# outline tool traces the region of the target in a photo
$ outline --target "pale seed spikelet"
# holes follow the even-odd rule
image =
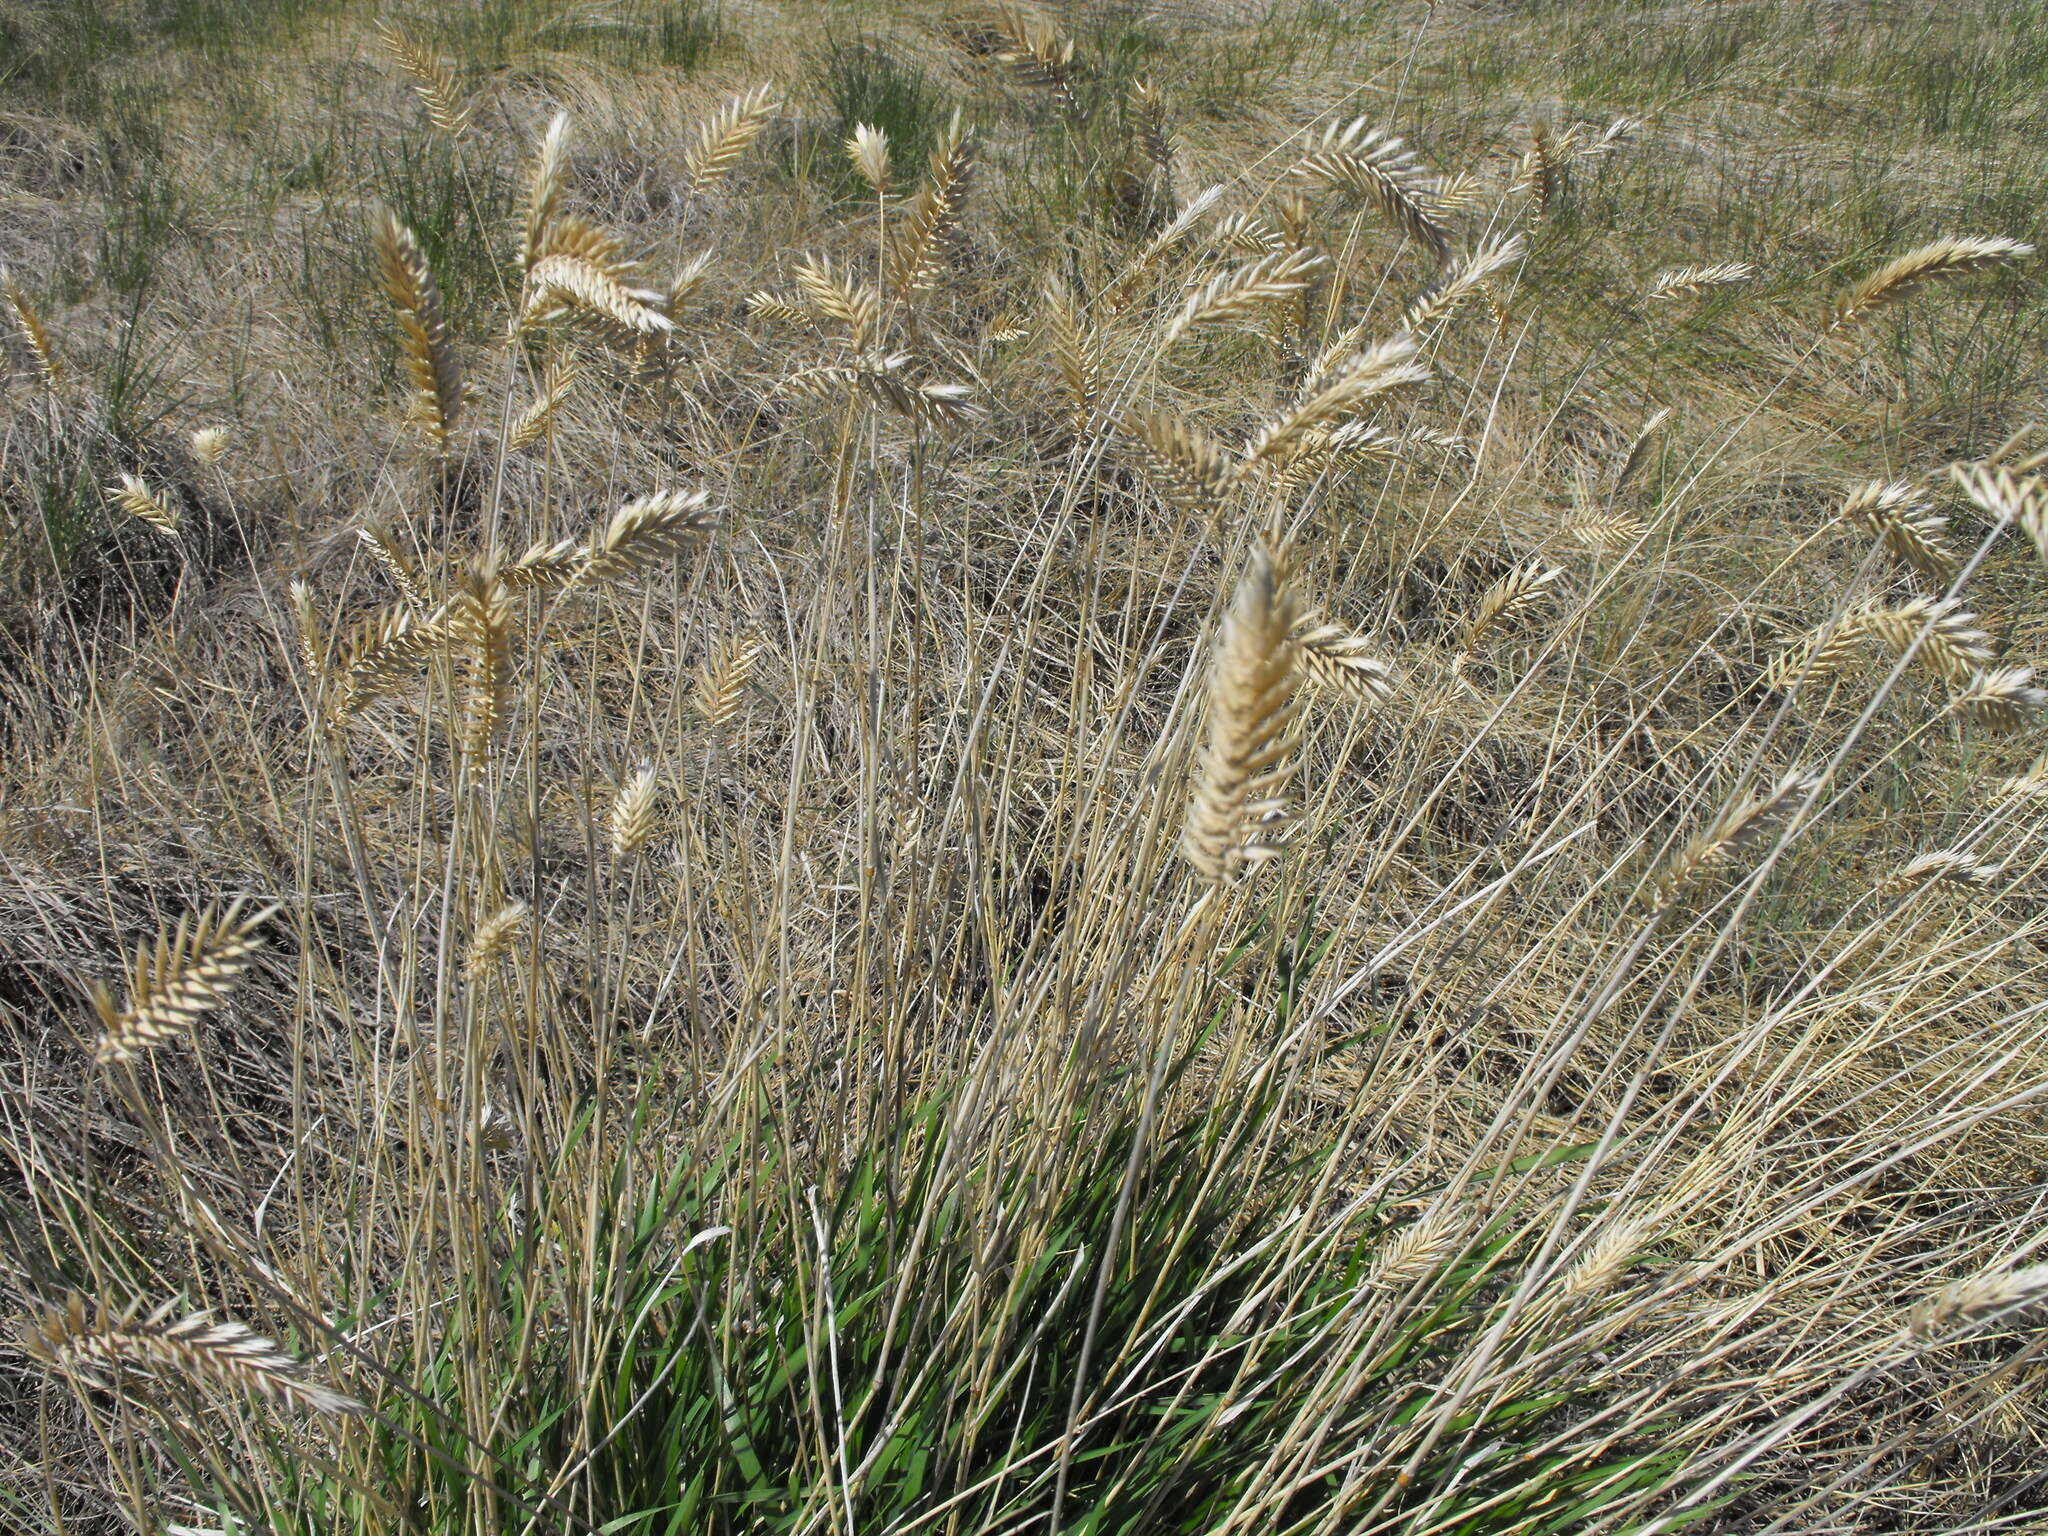
[[[820,256],[800,261],[795,268],[794,279],[815,314],[844,327],[855,350],[865,349],[874,335],[880,312],[880,298],[873,288],[835,268],[828,258]]]
[[[666,311],[672,319],[697,298],[707,284],[713,266],[714,252],[701,251],[683,263],[669,283],[666,295]]]
[[[1364,198],[1441,259],[1449,250],[1450,232],[1435,198],[1440,182],[1399,139],[1371,128],[1363,116],[1347,124],[1332,124],[1313,148],[1296,163],[1290,173],[1295,180],[1308,185],[1337,187]]]
[[[541,256],[528,273],[529,295],[521,315],[522,326],[541,320],[562,307],[617,327],[633,335],[644,336],[674,331],[674,322],[657,306],[665,296],[648,290],[627,287],[616,270],[582,255],[557,250]]]
[[[890,150],[886,133],[878,127],[864,123],[856,126],[846,144],[848,156],[857,172],[878,195],[887,191],[890,166]]]
[[[1392,698],[1399,680],[1392,665],[1372,655],[1371,643],[1335,625],[1322,624],[1297,630],[1293,638],[1304,678],[1314,684],[1345,695],[1358,703],[1382,705]]]
[[[569,398],[580,373],[574,364],[556,363],[549,366],[541,382],[539,394],[514,420],[506,438],[508,448],[516,451],[531,447],[545,435],[556,413]]]
[[[763,85],[732,100],[702,125],[685,157],[686,178],[694,190],[701,192],[728,173],[763,131],[778,102],[772,86]]]
[[[108,488],[108,494],[123,511],[150,525],[166,536],[176,538],[180,532],[179,514],[162,496],[133,474],[121,473],[118,484]]]
[[[884,279],[892,292],[909,298],[930,289],[942,271],[950,243],[965,210],[974,170],[973,145],[956,111],[932,152],[926,175],[890,248]]]
[[[1289,641],[1297,615],[1274,556],[1262,546],[1255,549],[1222,625],[1209,690],[1209,729],[1181,844],[1185,855],[1204,881],[1219,882],[1234,878],[1253,864],[1278,856],[1271,833],[1287,813],[1282,793],[1291,774],[1297,712],[1297,651]]]
[[[216,426],[196,428],[188,437],[188,444],[194,459],[201,464],[210,466],[219,463],[229,451],[233,442],[232,436],[226,429]]]
[[[1139,450],[1140,463],[1148,477],[1167,498],[1185,509],[1213,513],[1223,506],[1237,483],[1237,465],[1229,450],[1163,407],[1149,411],[1128,413],[1123,421],[1124,432]]]
[[[309,681],[317,684],[323,676],[322,660],[324,644],[310,586],[302,579],[293,579],[288,586],[288,595],[293,614],[301,661]]]
[[[1981,1275],[1952,1283],[1915,1305],[1909,1315],[1910,1333],[1916,1340],[1926,1343],[1945,1333],[2038,1304],[2048,1297],[2048,1264]]]
[[[1899,301],[1927,283],[1948,280],[2019,261],[2034,254],[2032,244],[2001,237],[1952,237],[1941,239],[1894,259],[1856,284],[1837,304],[1831,328],[1839,328],[1859,321],[1876,311]]]
[[[1909,892],[1939,884],[1950,884],[1975,889],[1987,888],[2003,870],[2001,865],[1980,862],[1975,856],[1963,850],[1945,850],[1918,855],[1885,879],[1883,888],[1892,892]]]
[[[575,256],[623,285],[636,280],[636,266],[625,255],[624,241],[619,235],[573,212],[558,212],[542,236],[536,254],[536,266],[540,258],[559,255]]]
[[[748,295],[744,301],[744,307],[749,317],[783,325],[806,326],[811,323],[811,312],[802,305],[792,300],[765,290],[760,290]]]
[[[471,123],[471,107],[464,99],[453,71],[445,61],[427,52],[397,26],[387,20],[379,20],[378,27],[380,36],[390,54],[410,78],[434,128],[450,140],[459,139]]]
[[[2048,563],[2048,482],[2010,466],[1989,462],[1951,465],[1951,476],[1967,497],[1978,507],[2001,523],[2017,522],[2030,538],[2043,561]]]
[[[2008,777],[2000,781],[1999,792],[2004,796],[2012,798],[2034,799],[2048,797],[2048,759],[2039,760],[2024,774]]]
[[[8,269],[0,264],[0,294],[19,340],[28,351],[46,388],[54,388],[61,378],[63,371],[39,314]]]
[[[154,1375],[169,1372],[256,1395],[276,1404],[328,1414],[354,1414],[366,1411],[362,1403],[306,1376],[301,1363],[270,1340],[233,1320],[217,1320],[203,1310],[173,1321],[176,1302],[167,1302],[142,1317],[137,1307],[116,1315],[102,1305],[89,1311],[84,1300],[74,1294],[63,1308],[51,1311],[24,1332],[28,1351],[59,1371],[93,1382],[119,1366],[138,1369]]]
[[[1674,855],[1652,887],[1652,902],[1659,911],[1667,907],[1708,872],[1725,863],[1733,854],[1758,840],[1820,786],[1821,775],[1802,767],[1791,770],[1766,791],[1729,810]]]
[[[508,951],[513,941],[526,926],[532,911],[526,902],[516,899],[508,902],[482,921],[474,932],[463,968],[465,977],[473,983],[483,977],[497,960]]]
[[[343,719],[409,679],[417,665],[444,645],[452,633],[446,618],[423,622],[411,607],[400,605],[363,622],[341,656],[342,690],[337,712]]]
[[[522,221],[522,233],[518,252],[522,274],[529,274],[541,256],[550,231],[561,210],[568,172],[568,119],[565,112],[554,116],[541,138],[528,179]]]
[[[1304,249],[1289,249],[1265,256],[1217,277],[1190,296],[1162,333],[1162,344],[1168,345],[1198,326],[1225,324],[1263,317],[1272,306],[1301,294],[1328,264],[1322,254]]]
[[[1613,476],[1612,487],[1617,491],[1627,484],[1642,463],[1649,445],[1673,413],[1668,406],[1658,410],[1643,423],[1624,454]]]
[[[756,662],[763,649],[762,642],[754,636],[741,634],[729,636],[721,642],[698,672],[691,697],[692,706],[703,716],[712,733],[722,733],[737,719]]]
[[[707,534],[715,524],[715,515],[706,510],[708,494],[702,491],[662,491],[628,501],[614,514],[602,536],[585,550],[583,562],[572,578],[572,585],[586,586],[609,582],[669,559]]]
[[[1256,213],[1236,212],[1219,219],[1211,232],[1211,242],[1216,249],[1254,256],[1268,254],[1283,248],[1282,235]]]
[[[1044,287],[1044,301],[1053,355],[1070,402],[1076,434],[1085,434],[1102,397],[1105,369],[1103,343],[1099,332],[1082,321],[1072,290],[1065,279],[1055,274],[1047,278]]]
[[[911,361],[908,354],[897,353],[878,358],[870,356],[855,370],[857,387],[871,400],[924,427],[943,427],[957,424],[977,414],[969,386],[950,383],[918,382],[908,377],[904,366]]]
[[[1623,513],[1611,515],[1576,519],[1564,525],[1561,531],[1568,537],[1588,548],[1602,552],[1630,548],[1646,533],[1648,525],[1635,515]]]
[[[647,763],[622,786],[614,796],[609,819],[610,843],[615,859],[628,859],[650,840],[656,830],[659,783],[655,768]]]
[[[500,572],[501,579],[513,590],[553,589],[564,586],[571,580],[583,557],[583,551],[573,540],[564,539],[557,541],[536,540],[514,561]]]
[[[512,675],[512,590],[488,564],[465,572],[458,582],[443,622],[448,645],[456,652],[464,690],[464,705],[458,740],[463,751],[475,758],[486,752],[508,720]]]
[[[1887,483],[1873,481],[1850,490],[1836,515],[1867,534],[1881,538],[1887,552],[1896,560],[1934,581],[1945,584],[1956,575],[1960,563],[1943,540],[1948,519],[1934,512],[1931,504],[1907,481]]]
[[[1872,634],[1867,611],[1860,610],[1830,620],[1782,649],[1766,667],[1762,680],[1765,687],[1782,693],[1808,682],[1831,677],[1863,651],[1863,643]]]
[[[831,404],[843,403],[846,399],[863,393],[863,369],[849,364],[818,364],[799,369],[777,383],[774,393],[778,395],[795,395]]]
[[[1399,1292],[1432,1275],[1459,1254],[1466,1242],[1467,1213],[1451,1205],[1438,1205],[1402,1227],[1382,1246],[1365,1283],[1368,1288],[1385,1292]]]
[[[1523,158],[1518,186],[1529,193],[1534,200],[1536,221],[1541,222],[1556,204],[1561,188],[1561,174],[1564,155],[1555,146],[1548,126],[1539,120],[1530,125],[1530,147]]]
[[[1303,435],[1311,429],[1355,414],[1371,401],[1390,390],[1425,382],[1431,375],[1413,361],[1417,345],[1412,337],[1403,335],[1357,355],[1326,373],[1309,393],[1253,434],[1242,457],[1249,466],[1267,463],[1284,466],[1298,449]]]
[[[1976,615],[1962,610],[1958,600],[1917,597],[1898,604],[1870,607],[1863,616],[1868,631],[1896,654],[1903,655],[1918,640],[1917,658],[1947,681],[1958,684],[1989,665],[1995,656],[1988,633],[1975,627]]]
[[[1404,329],[1417,332],[1437,320],[1450,316],[1465,299],[1481,291],[1485,280],[1511,265],[1524,254],[1525,244],[1520,234],[1484,241],[1453,263],[1448,273],[1410,306],[1404,318]]]
[[[93,1051],[96,1062],[129,1062],[187,1032],[202,1015],[225,1002],[262,941],[257,931],[278,909],[270,907],[245,916],[239,900],[224,911],[214,908],[181,917],[174,933],[160,932],[154,945],[139,944],[127,974],[127,1000],[117,1007],[106,985],[97,982],[91,990],[101,1029]]]
[[[1403,457],[1407,444],[1364,422],[1353,420],[1334,426],[1316,426],[1303,433],[1285,459],[1284,467],[1276,474],[1267,469],[1267,482],[1277,493],[1292,497],[1317,477],[1332,470],[1353,468],[1372,463],[1386,463]]]
[[[413,417],[436,453],[446,448],[462,411],[463,395],[459,365],[445,320],[441,297],[427,260],[414,235],[388,210],[376,223],[375,244],[378,267],[399,328],[401,352],[411,387]]]
[[[1169,202],[1173,196],[1173,176],[1175,164],[1175,150],[1163,96],[1150,81],[1138,81],[1131,88],[1129,99],[1136,138],[1147,160],[1159,177],[1161,186]]]
[[[1612,1221],[1597,1235],[1565,1273],[1560,1287],[1559,1298],[1570,1309],[1582,1311],[1592,1307],[1621,1281],[1640,1254],[1651,1244],[1659,1225],[1655,1215]]]
[[[1461,635],[1461,647],[1468,650],[1492,627],[1523,617],[1544,600],[1550,588],[1563,574],[1562,567],[1544,567],[1541,561],[1532,561],[1508,573],[1484,592]]]
[[[993,56],[1010,67],[1022,83],[1052,90],[1071,114],[1078,118],[1082,110],[1070,82],[1075,50],[1075,43],[1061,34],[1052,20],[1034,6],[1013,3],[996,6],[990,17],[1000,40]]]
[[[1997,733],[2009,734],[2024,730],[2048,705],[2048,690],[2033,686],[2034,669],[2027,667],[1994,668],[1976,674],[1951,702],[1950,710],[1969,723]]]
[[[1688,266],[1664,270],[1656,275],[1646,292],[1646,299],[1655,300],[1694,296],[1714,289],[1752,282],[1758,276],[1758,269],[1750,263],[1726,262]]]
[[[1194,198],[1098,293],[1097,304],[1102,313],[1113,315],[1128,307],[1144,284],[1173,250],[1188,238],[1208,211],[1223,194],[1225,186],[1218,184],[1206,188]],[[1289,243],[1299,245],[1305,242],[1296,240]]]
[[[358,530],[359,539],[374,561],[398,590],[409,607],[418,612],[427,608],[427,598],[409,564],[387,535],[380,529],[366,527]]]

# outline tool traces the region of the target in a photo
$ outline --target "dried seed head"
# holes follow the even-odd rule
[[[1398,1230],[1378,1253],[1366,1284],[1369,1288],[1389,1292],[1403,1291],[1417,1281],[1430,1276],[1458,1254],[1464,1245],[1469,1213],[1449,1205],[1438,1205]]]
[[[2002,865],[1982,863],[1965,850],[1946,850],[1918,855],[1884,881],[1887,891],[1910,892],[1938,884],[1948,884],[1977,889],[1987,887],[2002,871]]]
[[[412,81],[414,90],[425,107],[430,121],[436,130],[451,140],[461,137],[471,123],[471,107],[463,98],[453,70],[444,60],[429,53],[389,20],[379,20],[378,30],[387,49]]]
[[[1914,1339],[1924,1342],[1950,1331],[2031,1306],[2048,1298],[2048,1264],[2023,1269],[1986,1274],[1950,1284],[1916,1305],[1910,1313],[1910,1328]]]
[[[93,1051],[97,1062],[128,1062],[186,1032],[201,1016],[225,1002],[262,941],[257,930],[278,910],[273,906],[245,916],[239,900],[224,911],[215,908],[181,917],[175,932],[160,932],[154,946],[138,946],[128,973],[127,1000],[118,1007],[104,984],[94,984],[93,999],[102,1029]]]
[[[1951,709],[1968,722],[1998,733],[2013,733],[2023,729],[2048,705],[2048,691],[2032,685],[2033,669],[2025,667],[1995,668],[1975,674],[1951,702]]]
[[[1169,345],[1194,328],[1263,319],[1273,306],[1302,294],[1328,262],[1320,253],[1298,248],[1275,252],[1217,277],[1190,296],[1162,333],[1162,344]]]
[[[470,949],[464,965],[464,975],[473,982],[486,974],[497,959],[508,951],[513,941],[526,926],[532,912],[528,903],[513,899],[478,925],[472,938]]]
[[[556,413],[569,397],[580,372],[574,364],[557,363],[550,365],[543,379],[538,396],[515,419],[506,439],[509,449],[518,450],[530,447],[544,436]]]
[[[160,495],[139,478],[123,472],[118,485],[108,488],[108,492],[122,510],[151,525],[166,536],[175,538],[179,532],[179,518],[176,510]]]
[[[330,1414],[352,1414],[366,1411],[363,1404],[325,1385],[307,1379],[299,1362],[270,1340],[231,1320],[217,1320],[203,1310],[172,1322],[173,1302],[167,1302],[142,1318],[135,1309],[116,1315],[102,1305],[89,1311],[84,1299],[74,1295],[63,1308],[48,1313],[24,1335],[30,1353],[66,1374],[93,1381],[110,1367],[129,1367],[155,1374],[170,1372],[261,1396],[275,1403]]]
[[[1289,641],[1297,614],[1277,559],[1262,546],[1254,551],[1219,635],[1209,694],[1209,731],[1181,844],[1185,854],[1205,881],[1218,882],[1235,877],[1254,864],[1278,856],[1272,833],[1287,813],[1281,794],[1292,772],[1296,716],[1297,650]]]
[[[1879,309],[1895,303],[1927,283],[1951,279],[2019,261],[2033,254],[2033,245],[2001,237],[1953,237],[1939,240],[1893,260],[1858,283],[1838,304],[1832,326],[1838,328],[1860,320]]]
[[[1298,183],[1339,188],[1365,199],[1440,258],[1447,254],[1451,231],[1436,197],[1442,184],[1399,139],[1370,127],[1362,116],[1347,124],[1330,126],[1318,143],[1289,172]]]
[[[1682,267],[1659,272],[1647,291],[1646,297],[1653,300],[1692,296],[1716,288],[1737,285],[1752,281],[1757,275],[1757,269],[1749,263],[1731,262]]]
[[[724,731],[738,715],[755,663],[763,648],[762,643],[756,636],[740,634],[729,636],[720,644],[699,672],[691,701],[714,733]]]
[[[764,84],[736,98],[704,122],[685,158],[686,177],[693,189],[701,192],[728,173],[761,133],[778,104],[773,87]]]
[[[1404,328],[1412,332],[1451,315],[1465,299],[1481,291],[1486,280],[1520,259],[1526,249],[1521,235],[1484,241],[1453,263],[1448,272],[1410,306],[1404,320]]]
[[[1523,616],[1543,601],[1549,589],[1564,573],[1561,567],[1545,567],[1541,561],[1532,561],[1499,580],[1482,595],[1462,634],[1461,646],[1468,650],[1491,628]]]
[[[1753,843],[1821,786],[1821,775],[1802,767],[1791,770],[1765,792],[1728,811],[1675,855],[1652,888],[1652,902],[1659,911],[1669,906],[1682,892],[1737,851]]]
[[[1299,649],[1303,674],[1310,682],[1344,694],[1361,704],[1380,705],[1391,700],[1399,678],[1392,665],[1371,655],[1371,643],[1334,625],[1318,625],[1298,630],[1293,638]]]
[[[616,792],[610,815],[611,848],[616,858],[622,860],[632,857],[653,835],[657,826],[657,804],[659,785],[653,764],[646,764]]]
[[[2017,521],[2028,535],[2043,560],[2048,562],[2048,484],[2020,468],[1989,461],[1976,464],[1951,466],[1951,476],[1972,502],[2001,523]]]
[[[63,372],[40,316],[8,269],[0,264],[0,295],[19,339],[29,352],[46,388],[54,388],[61,378]]]
[[[856,125],[846,145],[848,155],[858,173],[878,194],[886,191],[890,166],[890,154],[887,136],[881,129],[869,124]]]
[[[948,246],[964,213],[974,170],[973,145],[956,111],[931,156],[926,175],[895,238],[885,264],[884,281],[895,294],[910,298],[931,288],[943,268]]]
[[[426,596],[408,562],[386,534],[380,529],[364,527],[358,530],[359,538],[375,562],[398,589],[409,606],[419,612],[427,607]]]
[[[322,658],[324,645],[310,587],[303,579],[293,579],[288,585],[288,594],[293,613],[301,658],[309,681],[318,682],[323,676]]]
[[[1917,597],[1901,603],[1865,609],[1863,620],[1869,632],[1897,654],[1903,655],[1918,641],[1916,657],[1940,676],[1953,683],[1962,682],[1989,665],[1995,656],[1988,634],[1975,626],[1976,615],[1962,610],[1958,600]]]
[[[571,584],[584,586],[614,580],[670,558],[709,533],[715,525],[715,515],[706,510],[708,494],[701,492],[662,491],[624,503],[610,521],[604,534],[585,550],[583,563],[573,576]]]
[[[1835,674],[1859,653],[1871,633],[1867,611],[1856,611],[1828,621],[1779,652],[1766,667],[1762,680],[1765,686],[1780,693]]]
[[[663,294],[626,285],[627,269],[617,264],[570,251],[554,250],[542,255],[528,272],[528,295],[519,317],[522,328],[566,312],[618,328],[636,338],[672,332],[676,325],[658,306],[666,301]]]
[[[1889,555],[1933,581],[1945,584],[1954,577],[1960,565],[1943,538],[1948,519],[1934,512],[1931,505],[1908,481],[1870,482],[1852,489],[1837,512],[1842,519],[1870,535],[1880,537]]]
[[[560,211],[566,184],[568,165],[568,119],[566,113],[557,113],[542,136],[528,180],[519,253],[521,271],[528,274],[544,252],[545,242]]]
[[[374,241],[378,265],[400,334],[400,346],[411,388],[412,416],[435,452],[445,450],[458,423],[464,399],[459,365],[446,323],[441,297],[426,256],[411,231],[387,210],[377,222]]]
[[[1128,439],[1139,449],[1141,467],[1167,498],[1186,509],[1213,514],[1225,504],[1237,482],[1238,466],[1230,452],[1191,424],[1164,409],[1128,414],[1121,424]]]
[[[194,458],[202,464],[211,465],[218,463],[232,447],[232,436],[226,429],[215,426],[197,428],[189,435],[189,446]]]

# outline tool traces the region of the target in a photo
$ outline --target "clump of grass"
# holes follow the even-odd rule
[[[813,67],[812,88],[829,113],[823,132],[832,145],[842,144],[859,126],[869,126],[886,136],[895,164],[906,168],[923,166],[938,148],[953,111],[940,88],[915,61],[879,38],[860,35],[830,42]],[[814,170],[852,187],[849,169],[837,157],[822,157]]]

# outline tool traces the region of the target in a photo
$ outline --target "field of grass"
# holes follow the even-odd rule
[[[0,0],[0,1311],[0,1522],[12,1531],[470,1536],[1076,1536],[2027,1532],[2048,1522],[2048,742],[2048,428],[2047,5],[1313,0],[933,5],[925,0]]]

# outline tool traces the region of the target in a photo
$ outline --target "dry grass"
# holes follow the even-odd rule
[[[42,530],[4,680],[0,1281],[28,1329],[1,1365],[8,1521],[28,1530],[963,1532],[1617,1533],[2020,1530],[2041,1514],[2044,1013],[2041,608],[2048,488],[2003,376],[2038,312],[2026,234],[1929,239],[2015,214],[1930,151],[1925,208],[1876,247],[1713,202],[1773,151],[1732,93],[1748,38],[1716,13],[1630,20],[1423,6],[1360,30],[1317,7],[1118,22],[1077,7],[896,10],[852,51],[768,6],[688,70],[624,48],[641,11],[520,5],[487,66],[450,6],[309,15],[285,49],[236,56],[260,132],[171,89],[157,159],[218,192],[262,171],[272,202],[188,207],[205,242],[164,261],[133,310],[62,293],[56,254],[96,217],[51,160],[42,228],[0,226],[11,399],[1,484]],[[156,421],[121,404],[137,356],[176,380]],[[1644,99],[1585,86],[1594,61],[1626,55]],[[71,515],[108,519],[92,562],[63,542]]]

